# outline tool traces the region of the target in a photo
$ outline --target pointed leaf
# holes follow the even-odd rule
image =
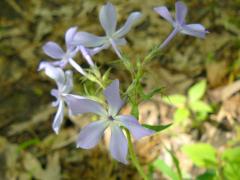
[[[191,107],[192,111],[197,112],[204,112],[209,113],[213,111],[212,107],[206,103],[202,101],[195,101],[190,104],[190,109]]]
[[[189,117],[190,113],[188,109],[186,108],[178,108],[174,113],[173,118],[176,123],[180,123],[187,119]]]
[[[173,169],[162,160],[161,159],[157,159],[153,164],[154,167],[160,170],[163,174],[164,175],[168,177],[170,177],[171,180],[180,180],[178,177],[177,173],[174,171],[173,170]]]
[[[142,126],[151,130],[153,130],[157,132],[163,131],[164,130],[170,127],[172,124],[162,125],[154,125],[142,124]]]
[[[178,94],[173,95],[167,96],[162,98],[163,102],[164,102],[170,105],[177,107],[183,106],[186,102],[186,97],[182,95]]]
[[[191,102],[193,102],[201,99],[205,93],[207,85],[207,84],[206,80],[202,80],[191,87],[188,92],[189,100]]]

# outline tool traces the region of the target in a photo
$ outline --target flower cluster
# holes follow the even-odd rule
[[[136,140],[146,136],[152,135],[155,131],[142,126],[134,116],[130,115],[120,115],[119,112],[126,102],[121,99],[119,85],[119,80],[114,80],[108,86],[103,88],[103,94],[106,100],[107,108],[101,103],[87,97],[71,94],[73,88],[72,71],[70,70],[63,70],[69,65],[74,68],[77,72],[86,77],[89,76],[88,71],[84,70],[74,59],[79,51],[90,67],[94,69],[98,69],[92,58],[96,54],[105,49],[112,47],[115,52],[121,60],[123,57],[119,46],[124,45],[127,43],[125,36],[138,21],[141,17],[141,12],[134,12],[130,14],[125,23],[121,28],[117,29],[117,21],[116,8],[110,3],[108,3],[102,7],[99,14],[100,23],[106,33],[105,36],[97,36],[87,32],[78,32],[76,27],[72,27],[67,30],[65,34],[65,38],[66,50],[64,51],[59,45],[54,42],[48,42],[42,47],[45,54],[56,60],[52,62],[42,61],[39,66],[39,70],[44,70],[45,74],[56,82],[57,88],[52,90],[51,93],[56,99],[56,101],[52,103],[54,107],[57,107],[57,112],[54,118],[52,127],[55,133],[59,133],[59,130],[64,118],[64,109],[66,105],[68,108],[69,114],[76,115],[87,113],[94,113],[99,116],[99,120],[91,123],[82,129],[77,139],[77,146],[86,149],[93,148],[100,140],[106,128],[111,128],[111,137],[109,146],[110,152],[113,158],[125,164],[128,163],[127,157],[128,151],[128,142],[122,130],[124,129],[131,133]],[[187,10],[186,6],[181,2],[176,2],[176,18],[174,21],[167,8],[163,6],[154,8],[156,12],[173,25],[174,29],[167,39],[163,42],[159,48],[159,50],[167,45],[170,41],[178,32],[197,37],[203,38],[207,32],[203,26],[199,24],[186,24],[185,21]]]

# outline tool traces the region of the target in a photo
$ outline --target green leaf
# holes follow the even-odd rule
[[[154,125],[142,124],[143,127],[144,125],[144,127],[155,131],[158,132],[162,131],[170,127],[172,124],[162,125]]]
[[[198,143],[196,144],[186,145],[182,147],[182,151],[198,166],[203,167],[216,167],[217,162],[216,155],[216,151],[214,147],[213,147],[209,144],[202,143]]]
[[[208,170],[202,174],[198,176],[197,176],[196,180],[216,180],[216,172],[213,170]]]
[[[192,111],[197,112],[205,112],[209,113],[214,111],[213,110],[211,106],[206,103],[202,101],[193,101],[195,102],[191,102],[189,105],[192,110]]]
[[[184,106],[184,105],[186,102],[186,97],[182,95],[178,94],[173,95],[167,96],[162,98],[162,101],[170,105],[177,107]]]
[[[233,162],[239,162],[240,164],[240,147],[237,147],[233,148],[225,150],[223,154],[222,155],[223,160]]]
[[[40,140],[36,138],[37,139],[31,139],[22,143],[18,146],[18,151],[20,151],[26,149],[31,146],[36,145],[40,143]]]
[[[223,172],[225,179],[238,180],[240,179],[240,173],[239,169],[240,159],[240,147],[234,147],[236,148],[226,149],[222,155],[223,165]]]
[[[189,101],[192,102],[196,101],[201,99],[205,93],[207,84],[206,81],[207,80],[203,80],[199,82],[191,87],[188,91],[188,93]]]
[[[206,112],[197,112],[195,115],[195,120],[199,122],[201,122],[207,120],[208,116],[208,113]]]
[[[179,180],[178,174],[174,171],[173,172],[172,168],[167,165],[163,160],[159,159],[155,160],[157,161],[154,161],[153,165],[156,169],[160,170],[163,174],[164,175],[171,178],[171,180]]]
[[[189,117],[190,113],[188,109],[186,108],[180,108],[175,111],[173,116],[174,122],[179,123],[183,122],[185,120]]]

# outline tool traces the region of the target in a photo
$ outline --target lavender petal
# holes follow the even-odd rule
[[[116,10],[114,6],[110,3],[109,2],[101,8],[99,15],[99,19],[101,24],[105,31],[108,36],[110,36],[115,32],[117,23]]]
[[[68,94],[67,93],[64,97],[73,115],[75,115],[87,113],[93,113],[97,114],[101,116],[106,116],[107,113],[106,112],[104,108],[97,102],[86,98],[86,97],[74,95]]]
[[[83,45],[85,47],[95,47],[102,46],[106,41],[106,37],[102,37],[98,36],[85,32],[79,32],[74,36],[72,44],[77,45]]]
[[[50,41],[51,42],[47,42],[43,47],[43,50],[45,54],[46,54],[54,59],[59,59],[63,58],[64,54],[64,52],[60,46],[54,42]]]
[[[112,127],[111,125],[111,134],[110,145],[110,150],[112,157],[118,161],[123,162],[121,163],[126,164],[128,163],[127,159],[128,147],[128,143],[126,138],[121,130],[117,125],[113,125]]]
[[[134,12],[132,13],[131,13],[124,25],[115,33],[113,34],[118,38],[120,38],[127,34],[131,29],[133,25],[137,23],[142,16],[140,12]]]
[[[136,118],[134,116],[128,115],[120,115],[115,118],[118,119],[118,121],[119,121],[130,131],[134,138],[138,140],[139,139],[145,136],[148,136],[154,134],[155,132],[144,127],[140,125]]]
[[[169,23],[173,24],[174,22],[174,21],[168,9],[164,6],[162,6],[154,8],[154,11],[157,13],[169,22]]]
[[[77,145],[78,149],[80,147],[85,149],[89,149],[92,148],[97,145],[97,144],[103,135],[104,132],[108,125],[108,122],[104,120],[98,120],[100,121],[93,122],[84,127],[80,132],[80,133],[77,139]]]
[[[119,89],[119,80],[115,80],[104,90],[104,94],[108,103],[109,107],[109,113],[114,116],[115,115],[116,115],[124,104],[124,101],[121,99]]]
[[[200,24],[191,24],[183,26],[183,30],[182,28],[181,33],[182,33],[193,36],[201,38],[204,38],[206,34],[207,33],[209,32],[205,30],[204,26],[203,26]]]
[[[68,50],[69,49],[70,49],[72,45],[72,42],[74,37],[77,32],[77,27],[72,27],[68,29],[65,34],[65,42]]]
[[[181,25],[183,25],[185,23],[185,19],[187,12],[188,11],[186,6],[183,2],[179,1],[178,0],[175,4],[176,14],[176,21]]]

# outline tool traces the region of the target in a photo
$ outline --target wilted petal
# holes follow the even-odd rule
[[[64,116],[64,103],[65,102],[61,101],[60,100],[57,112],[54,118],[54,120],[52,126],[52,127],[56,134],[60,133],[59,132],[60,127],[62,123]]]
[[[126,138],[121,130],[117,125],[113,125],[112,127],[111,125],[111,132],[110,147],[110,151],[113,158],[125,164],[127,164],[128,163],[127,159],[128,147],[128,143]]]
[[[156,12],[169,22],[172,24],[174,23],[174,21],[168,9],[164,6],[162,6],[154,8],[155,13]]]
[[[59,105],[60,100],[59,95],[59,91],[56,89],[52,89],[50,93],[50,94],[56,98],[56,101],[52,102],[52,106],[55,107]]]
[[[72,27],[68,29],[65,34],[65,42],[68,49],[69,49],[72,43],[74,36],[77,32],[77,27]]]
[[[104,90],[104,94],[108,103],[109,107],[109,113],[114,116],[115,115],[116,115],[124,104],[124,100],[123,102],[120,96],[119,87],[119,80],[115,80]]]
[[[111,36],[115,31],[116,29],[117,20],[116,19],[116,10],[114,6],[110,3],[108,3],[102,7],[99,14],[99,18],[100,22],[106,33],[106,34]]]
[[[105,120],[99,120],[101,121],[96,121],[89,124],[81,130],[77,140],[77,147],[82,147],[80,148],[88,149],[92,148],[97,145],[97,144],[103,135],[104,132],[108,125],[108,122]]]
[[[131,13],[124,25],[115,33],[114,32],[114,36],[116,36],[118,38],[122,37],[128,33],[131,29],[133,25],[137,23],[141,17],[142,16],[140,12],[135,12]]]
[[[43,61],[41,62],[40,63],[38,67],[38,71],[44,70],[46,67],[47,66],[52,64],[49,62]]]
[[[65,72],[65,82],[63,87],[62,88],[62,92],[64,93],[68,93],[72,90],[73,86],[72,71],[69,70]]]
[[[44,64],[40,65],[41,69],[44,69],[45,70],[45,74],[52,79],[56,81],[57,84],[64,84],[65,78],[63,70],[61,68],[55,67],[51,65],[48,63],[42,63]]]
[[[80,32],[76,33],[76,34],[73,39],[73,44],[78,45],[83,45],[85,47],[97,47],[102,45],[106,42],[106,38],[104,37],[97,36],[86,32]]]
[[[122,123],[131,133],[135,139],[139,139],[145,136],[153,135],[154,131],[148,129],[140,125],[139,123],[134,116],[128,115],[119,115],[121,116],[117,116],[116,119]]]
[[[183,26],[183,30],[181,32],[185,34],[201,38],[204,38],[206,33],[207,33],[209,32],[205,30],[204,26],[203,26],[200,24],[191,24]]]
[[[59,59],[63,58],[64,54],[64,52],[60,46],[59,48],[59,45],[54,42],[50,42],[52,41],[48,42],[43,46],[43,49],[45,53],[46,54],[51,57],[55,59]]]
[[[186,5],[182,2],[181,1],[177,1],[175,4],[176,14],[176,20],[180,25],[181,23],[181,25],[185,23],[185,18],[187,13],[187,9]]]
[[[87,113],[95,113],[101,116],[105,116],[107,114],[103,107],[97,102],[86,98],[86,97],[74,95],[68,94],[65,96],[64,96],[66,101],[68,105],[71,110],[72,114],[75,115]]]

